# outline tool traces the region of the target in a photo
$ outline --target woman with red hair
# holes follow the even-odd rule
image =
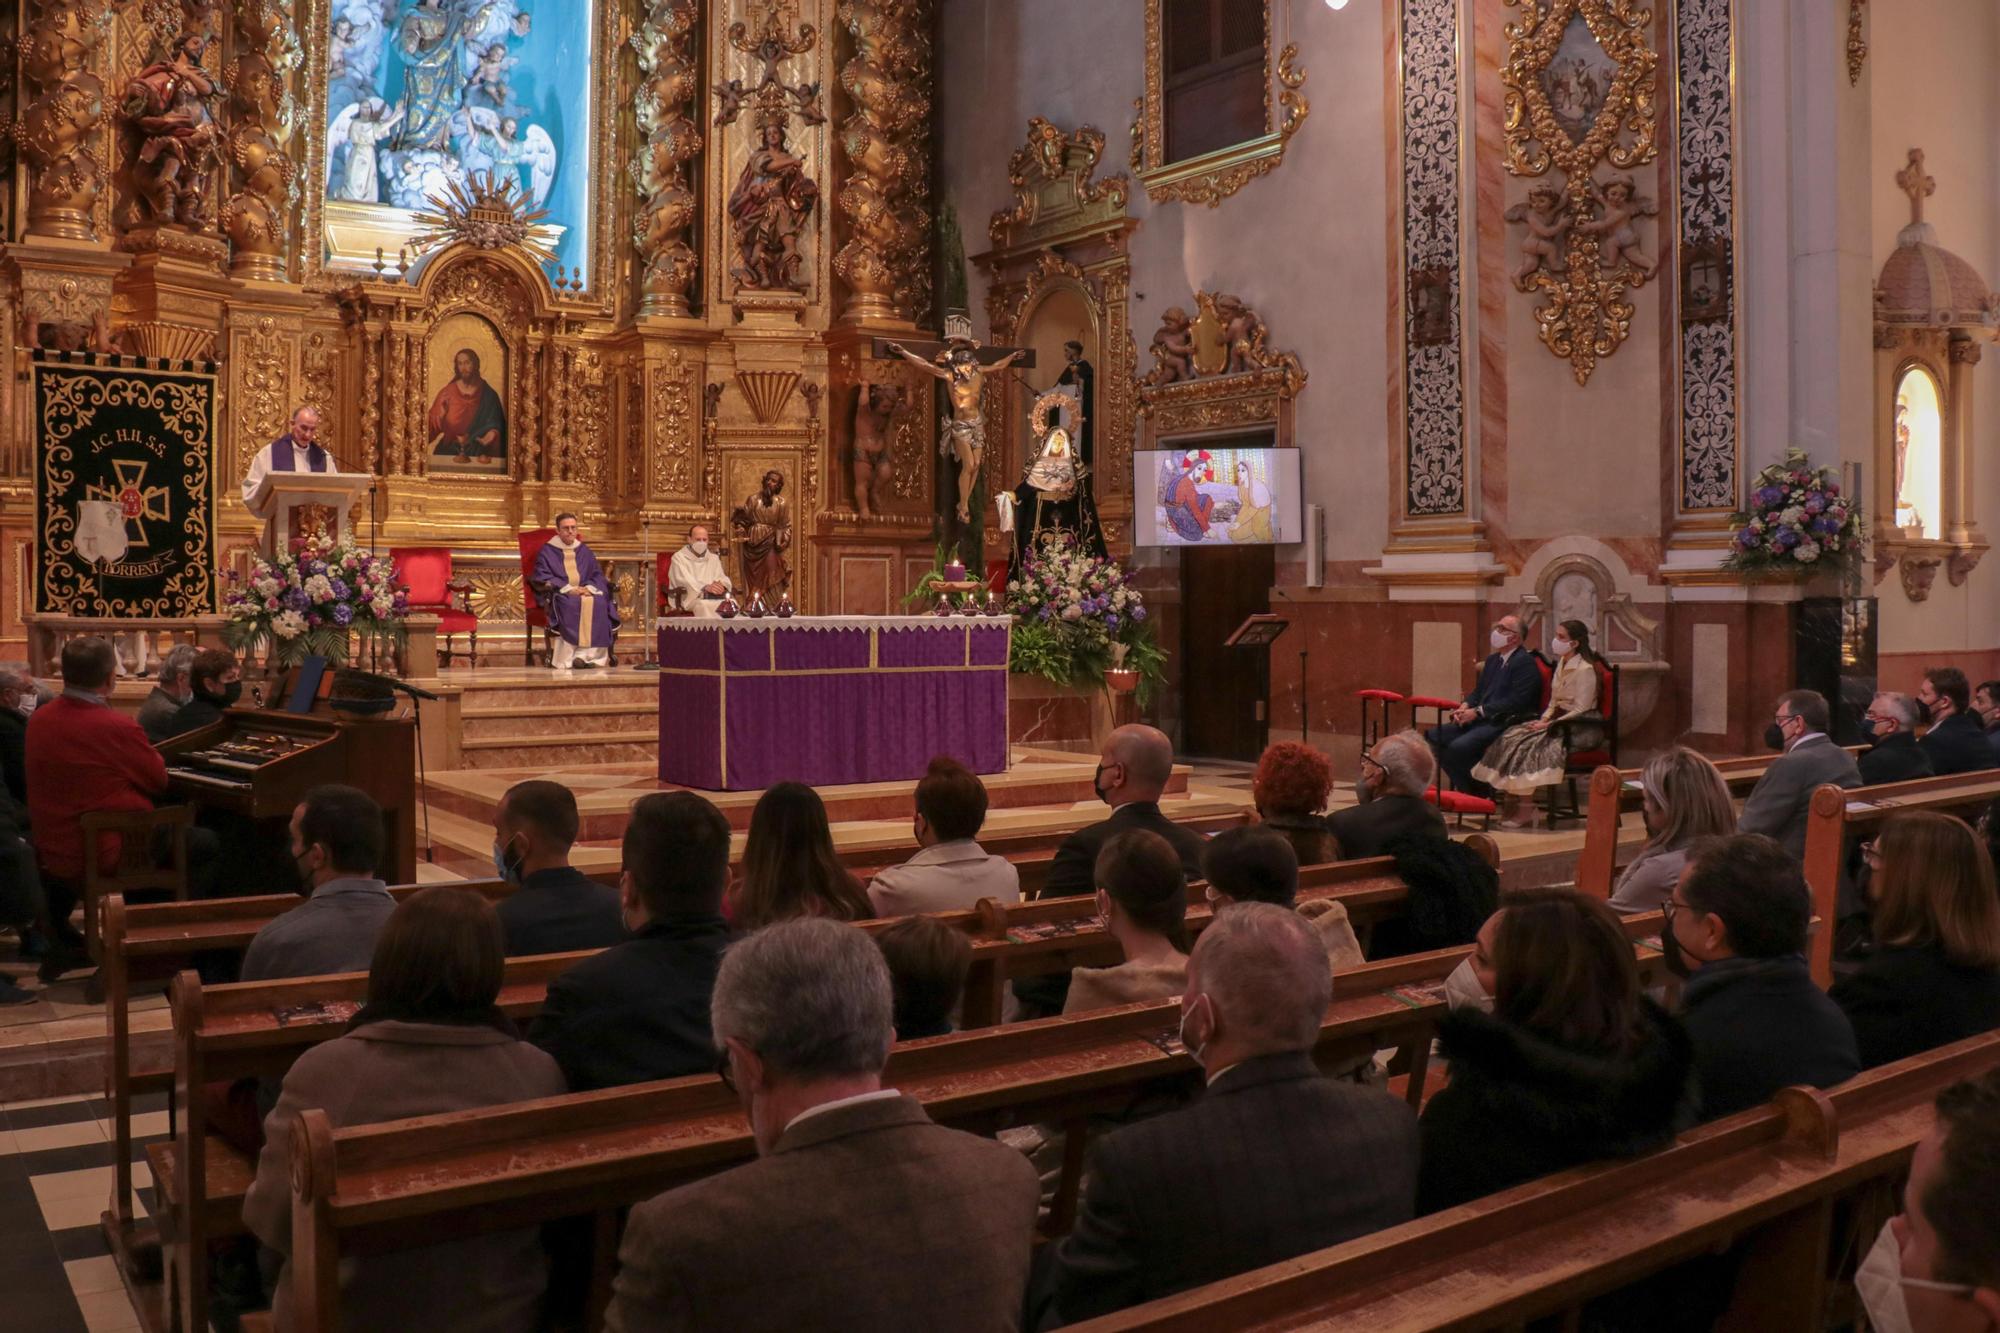
[[[1329,760],[1317,750],[1299,742],[1280,742],[1269,746],[1260,758],[1253,780],[1253,799],[1262,823],[1289,840],[1302,867],[1339,859],[1337,844],[1320,816],[1330,797],[1334,775]]]

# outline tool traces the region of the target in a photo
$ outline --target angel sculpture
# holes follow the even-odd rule
[[[1190,319],[1183,308],[1176,306],[1163,312],[1161,327],[1155,332],[1150,347],[1155,364],[1141,382],[1147,385],[1155,386],[1195,379],[1193,360],[1194,343]]]
[[[1532,277],[1546,266],[1553,270],[1561,261],[1564,238],[1574,221],[1561,206],[1561,193],[1551,184],[1543,183],[1532,187],[1527,202],[1515,205],[1503,214],[1507,221],[1526,225],[1527,233],[1522,242],[1522,261],[1511,276],[1518,290],[1525,291],[1532,287]]]
[[[486,107],[467,106],[454,113],[452,124],[454,138],[459,141],[460,161],[469,175],[489,174],[502,167],[512,171],[523,166],[529,168],[528,197],[533,206],[539,207],[545,202],[553,183],[558,163],[558,152],[550,135],[542,127],[530,124],[523,127],[517,117],[504,116]]]
[[[445,152],[427,148],[400,155],[389,189],[392,202],[399,208],[419,210],[431,207],[431,196],[444,194],[452,181],[466,181],[465,169]]]
[[[329,130],[327,144],[329,155],[343,144],[347,147],[344,168],[330,184],[337,199],[373,203],[380,199],[377,145],[387,138],[404,116],[400,107],[392,115],[381,97],[371,97],[350,105],[337,116]]]
[[[1658,215],[1658,206],[1652,198],[1637,195],[1633,176],[1620,172],[1601,185],[1592,184],[1592,194],[1605,210],[1602,218],[1577,223],[1579,233],[1601,236],[1599,263],[1606,268],[1616,268],[1629,263],[1643,277],[1652,277],[1658,262],[1646,254],[1633,227],[1633,220],[1638,216]]]
[[[506,73],[518,62],[518,58],[510,55],[504,43],[495,41],[485,48],[467,79],[464,97],[469,106],[475,97],[497,112],[507,109],[511,95]]]

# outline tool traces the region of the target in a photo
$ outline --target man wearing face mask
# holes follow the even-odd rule
[[[1857,758],[1863,786],[1902,781],[1932,776],[1933,770],[1929,756],[1919,747],[1915,731],[1920,711],[1918,704],[1906,694],[1883,692],[1875,695],[1864,718],[1864,724],[1873,743]]]
[[[26,764],[26,738],[28,722],[39,702],[35,682],[23,663],[0,664],[0,780],[13,800],[25,808],[27,801]]]
[[[536,780],[519,783],[508,789],[494,815],[493,871],[515,890],[496,905],[505,938],[505,952],[509,957],[608,948],[626,937],[618,891],[597,882],[570,865],[569,856],[581,823],[572,791],[556,782]]]
[[[875,915],[882,918],[974,908],[982,898],[991,898],[1003,906],[1020,901],[1018,869],[1004,857],[985,853],[976,840],[988,808],[988,794],[981,780],[966,767],[945,755],[933,758],[914,795],[913,833],[920,850],[900,866],[886,868],[874,876],[866,890]]]
[[[1936,1123],[1916,1147],[1904,1195],[1904,1211],[1884,1226],[1856,1274],[1855,1286],[1872,1328],[1882,1333],[1985,1333],[2000,1328],[2000,1215],[1993,1203],[2000,1195],[2000,1069],[1947,1088],[1936,1100]]]
[[[1850,790],[1863,784],[1855,758],[1826,734],[1830,714],[1825,698],[1812,690],[1794,690],[1778,698],[1772,721],[1763,735],[1767,747],[1785,752],[1766,771],[1751,792],[1738,817],[1737,832],[1761,834],[1776,840],[1793,858],[1802,861],[1811,796],[1817,787],[1830,783]]]
[[[1409,730],[1383,737],[1362,758],[1356,792],[1359,804],[1327,815],[1326,826],[1338,844],[1340,858],[1355,859],[1381,855],[1390,842],[1407,837],[1449,838],[1448,831],[1438,807],[1422,798],[1436,772],[1435,757],[1419,733]]]
[[[1861,1068],[1852,1026],[1839,1006],[1812,980],[1804,955],[1811,912],[1810,894],[1798,864],[1768,837],[1738,835],[1700,843],[1663,908],[1669,918],[1661,940],[1667,966],[1684,979],[1682,1021],[1693,1044],[1702,1120],[1712,1119],[1762,1104],[1785,1086],[1830,1087],[1856,1075]]]
[[[182,644],[175,647],[161,659],[157,682],[138,712],[137,720],[149,739],[156,745],[177,735],[186,728],[181,725],[179,715],[193,696],[189,673],[198,651],[192,645]]]
[[[1978,719],[1970,714],[1971,691],[1965,674],[1955,667],[1933,667],[1926,671],[1916,697],[1931,725],[1919,742],[1937,776],[1978,771],[1995,767],[1994,751]]]
[[[238,704],[243,692],[241,668],[235,656],[224,649],[205,649],[196,654],[189,668],[188,676],[190,691],[189,700],[174,719],[174,734],[181,735],[221,721],[225,710]]]
[[[261,927],[245,954],[240,976],[245,981],[363,971],[369,969],[377,937],[396,904],[376,872],[383,854],[384,832],[382,810],[368,794],[350,786],[327,784],[311,789],[293,813],[290,825],[290,853],[308,894],[306,902]]]
[[[1994,752],[1993,764],[2000,767],[2000,680],[1989,680],[1978,685],[1973,693],[1973,712],[1976,719],[1980,721]]]
[[[698,617],[718,617],[721,600],[730,592],[732,586],[720,556],[711,548],[709,529],[704,525],[696,524],[689,531],[687,543],[673,556],[669,566],[669,590],[681,591],[680,608]]]
[[[1496,621],[1488,637],[1492,651],[1482,665],[1476,686],[1445,723],[1426,734],[1437,755],[1439,764],[1458,791],[1485,796],[1491,790],[1473,778],[1472,769],[1494,740],[1509,727],[1536,716],[1541,702],[1541,676],[1534,655],[1522,648],[1519,616],[1509,614]]]
[[[604,1327],[612,1333],[684,1327],[788,1329],[1014,1328],[1019,1320],[1040,1190],[1035,1170],[1021,1154],[990,1139],[935,1125],[917,1100],[881,1083],[892,1039],[892,980],[876,943],[850,925],[806,917],[766,927],[730,948],[715,984],[712,1027],[723,1077],[743,1106],[760,1155],[755,1161],[659,1195],[631,1210]]]
[[[1058,1248],[1036,1305],[1064,1323],[1092,1318],[1405,1222],[1414,1214],[1419,1127],[1409,1105],[1387,1093],[1325,1078],[1312,1058],[1333,984],[1325,950],[1310,926],[1294,912],[1270,903],[1240,903],[1221,909],[1190,955],[1180,1026],[1182,1040],[1206,1077],[1207,1089],[1193,1105],[1118,1130],[1098,1142],[1075,1228]]]
[[[574,966],[550,983],[545,1003],[530,1032],[530,1040],[555,1058],[573,1092],[713,1071],[715,1055],[709,1032],[710,996],[730,932],[720,910],[729,872],[730,828],[716,806],[689,791],[647,795],[633,805],[623,837],[619,893],[624,922],[632,937]]]

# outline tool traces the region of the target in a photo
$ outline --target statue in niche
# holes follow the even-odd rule
[[[790,151],[787,141],[787,119],[782,110],[760,119],[760,147],[751,153],[726,204],[739,260],[729,271],[741,288],[803,292],[801,238],[817,201],[820,188],[806,173],[804,160]]]
[[[1550,590],[1551,614],[1547,623],[1556,624],[1569,620],[1581,621],[1599,640],[1602,649],[1602,627],[1599,620],[1600,602],[1598,585],[1589,575],[1578,571],[1570,571],[1559,576]]]
[[[793,540],[789,502],[783,498],[784,476],[774,468],[763,475],[760,488],[732,512],[731,524],[743,557],[743,583],[747,600],[762,595],[771,600],[788,589],[791,576],[787,555]]]
[[[878,512],[880,495],[892,478],[891,451],[894,419],[907,402],[908,387],[898,384],[883,384],[863,381],[857,396],[853,427],[854,452],[853,469],[856,509],[864,517],[872,517]]]
[[[1603,216],[1575,224],[1580,234],[1601,236],[1599,258],[1601,267],[1614,269],[1628,264],[1645,277],[1651,277],[1658,263],[1644,252],[1633,225],[1636,217],[1658,215],[1658,206],[1654,200],[1637,194],[1633,176],[1620,172],[1601,185],[1592,183],[1592,195],[1604,209]]]
[[[1575,221],[1563,207],[1561,193],[1552,183],[1542,182],[1530,189],[1527,201],[1509,208],[1504,215],[1507,221],[1524,225],[1527,229],[1521,245],[1521,262],[1511,276],[1518,290],[1527,291],[1532,287],[1534,275],[1546,268],[1552,271],[1562,266],[1565,236]]]
[[[1192,321],[1182,307],[1169,307],[1163,314],[1161,326],[1154,335],[1150,347],[1155,367],[1142,379],[1144,384],[1154,386],[1195,379]]]
[[[402,107],[390,114],[386,102],[380,97],[371,97],[349,106],[335,118],[326,141],[329,155],[344,143],[348,147],[344,171],[333,193],[342,200],[372,203],[379,201],[379,181],[377,163],[377,147],[399,124],[404,114]]]
[[[121,109],[142,141],[132,169],[140,220],[204,230],[212,218],[208,189],[219,162],[220,137],[211,106],[220,96],[216,80],[201,64],[208,43],[204,32],[195,29],[180,36],[170,57],[145,66],[125,85]]]

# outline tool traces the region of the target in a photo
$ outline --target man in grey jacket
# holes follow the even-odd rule
[[[349,786],[329,784],[311,789],[291,819],[291,853],[310,891],[306,902],[272,920],[257,932],[243,960],[241,980],[252,981],[368,970],[377,937],[396,904],[376,874],[384,843],[382,812],[376,802],[364,792]]]
[[[1830,717],[1827,701],[1814,690],[1793,690],[1778,698],[1774,722],[1765,732],[1766,744],[1784,751],[1754,787],[1739,816],[1737,832],[1761,834],[1776,839],[1794,858],[1803,859],[1808,814],[1813,791],[1828,783],[1850,790],[1863,785],[1856,758],[1826,735]]]

